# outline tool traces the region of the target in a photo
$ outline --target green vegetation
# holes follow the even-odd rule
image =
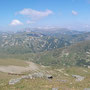
[[[43,90],[41,89],[46,90],[52,90],[52,88],[59,88],[59,90],[65,89],[74,90],[83,90],[85,88],[90,88],[90,74],[89,69],[85,68],[75,67],[71,67],[67,68],[57,68],[59,69],[53,68],[54,69],[50,68],[48,68],[50,69],[46,68],[46,71],[52,72],[50,73],[52,74],[54,78],[51,80],[46,79],[42,78],[30,79],[26,79],[22,80],[18,83],[14,85],[9,85],[8,83],[11,78],[17,78],[18,76],[9,75],[5,73],[0,73],[0,90],[13,90],[11,89],[16,90],[21,90],[19,89],[24,90]],[[75,78],[72,77],[73,74],[82,75],[80,76],[85,76],[85,80],[78,82],[75,81]],[[86,71],[88,72],[83,72]],[[61,71],[63,72],[60,72]],[[69,76],[66,76],[67,75]]]
[[[51,50],[38,53],[24,53],[26,54],[20,53],[10,53],[4,52],[4,55],[3,52],[0,52],[0,58],[5,59],[6,57],[6,59],[10,57],[11,58],[25,60],[34,62],[40,64],[47,66],[59,66],[57,67],[66,66],[84,66],[86,67],[90,65],[90,41],[86,41],[79,43],[63,48],[55,49]]]
[[[88,40],[90,36],[90,33],[83,33],[73,34],[73,32],[69,32],[68,34],[62,35],[61,34],[57,35],[59,33],[52,34],[48,36],[43,34],[31,32],[22,32],[20,33],[16,33],[10,34],[6,33],[4,34],[0,34],[0,66],[6,66],[3,68],[9,70],[8,66],[18,66],[17,68],[18,70],[20,66],[22,67],[22,69],[30,65],[25,61],[30,61],[39,64],[39,70],[35,71],[28,71],[23,73],[26,74],[30,74],[36,72],[44,72],[50,74],[54,77],[52,80],[49,80],[44,78],[28,79],[24,79],[22,80],[18,83],[14,85],[9,85],[8,83],[10,79],[17,78],[21,76],[15,75],[9,75],[7,71],[7,73],[0,72],[0,90],[42,90],[43,87],[43,90],[52,90],[52,88],[59,88],[60,90],[64,89],[63,90],[69,89],[67,90],[82,90],[85,88],[90,88],[90,69],[86,67],[90,66],[90,40]],[[77,82],[74,80],[76,79],[71,76],[74,75],[80,75],[85,77],[85,79],[83,81]]]
[[[34,59],[34,62],[39,63],[39,62],[44,65],[47,65],[54,66],[52,65],[57,66],[55,65],[60,66],[89,66],[90,64],[90,41],[87,41],[83,42],[73,45],[70,46],[65,48],[57,49],[50,51],[46,51],[40,54],[35,55],[38,56],[36,58],[38,59]]]
[[[27,66],[28,65],[25,61],[18,59],[14,59],[8,58],[6,59],[0,59],[0,65],[5,66],[11,65],[20,66]]]
[[[6,52],[10,54],[16,54],[14,53],[19,54],[34,53],[45,51],[51,50],[54,49],[61,48],[67,46],[69,46],[75,43],[89,39],[90,33],[81,33],[77,32],[77,34],[73,31],[74,32],[70,32],[66,30],[65,32],[63,31],[62,33],[58,33],[54,35],[53,34],[51,35],[50,36],[39,33],[33,32],[24,32],[10,33],[12,34],[8,33],[4,33],[0,34],[0,52]],[[58,34],[60,35],[57,35]]]

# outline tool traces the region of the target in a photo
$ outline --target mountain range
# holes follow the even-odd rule
[[[0,56],[4,55],[2,54],[11,55],[16,55],[20,54],[24,59],[27,59],[37,63],[45,65],[58,66],[89,66],[90,64],[90,55],[89,57],[90,51],[90,32],[87,32],[64,29],[50,30],[40,30],[42,29],[30,31],[29,29],[26,30],[21,32],[17,32],[13,33],[5,32],[0,33]],[[33,57],[31,57],[31,56],[33,52]]]

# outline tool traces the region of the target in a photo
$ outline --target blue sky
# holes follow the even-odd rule
[[[17,29],[27,27],[40,27],[48,26],[52,27],[57,26],[63,28],[61,27],[67,28],[81,30],[88,30],[90,27],[90,0],[0,0],[0,30]]]

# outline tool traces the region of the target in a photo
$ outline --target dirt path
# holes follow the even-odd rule
[[[0,70],[1,72],[14,73],[20,73],[25,72],[31,70],[31,71],[35,71],[39,70],[38,64],[37,66],[35,63],[31,62],[26,62],[30,65],[25,67],[19,66],[15,66],[11,65],[7,66],[0,66]]]

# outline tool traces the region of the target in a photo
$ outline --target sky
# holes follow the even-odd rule
[[[21,28],[32,27],[47,27],[45,26],[51,27],[55,27],[66,28],[78,30],[89,30],[90,28],[90,0],[0,0],[0,30],[16,30]]]

